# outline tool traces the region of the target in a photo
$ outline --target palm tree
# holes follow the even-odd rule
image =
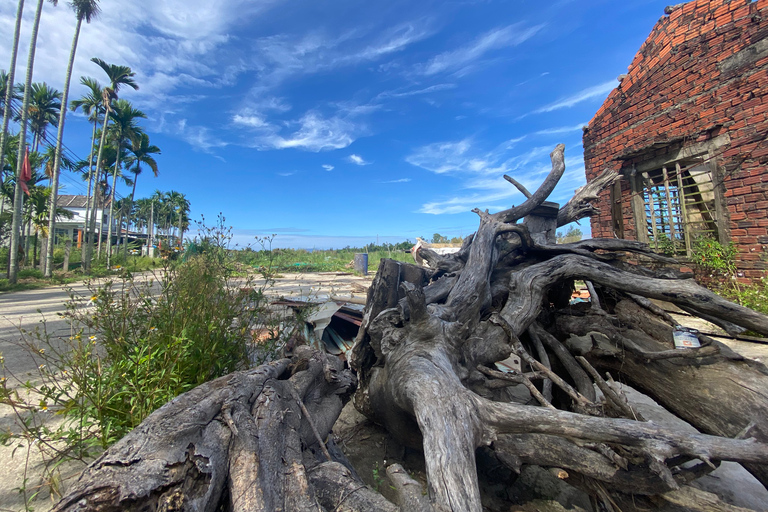
[[[95,209],[91,201],[92,188],[94,176],[94,172],[93,163],[97,129],[101,116],[104,111],[102,103],[103,88],[96,79],[88,77],[81,77],[81,84],[85,85],[89,90],[87,94],[79,99],[73,100],[70,104],[70,109],[75,112],[79,107],[85,113],[93,124],[92,142],[88,162],[88,170],[87,177],[88,183],[84,230],[86,248],[92,243],[92,237],[91,233],[95,233]],[[83,264],[86,270],[90,264],[90,259],[83,259]]]
[[[10,106],[13,99],[13,86],[15,75],[15,71],[22,17],[23,15],[24,0],[19,0],[17,11],[13,42],[12,46],[10,68],[4,83],[6,84],[3,94],[3,103],[4,109],[3,113],[2,130],[0,133],[0,173],[4,169],[5,159],[5,151],[7,139],[8,126],[12,109],[6,107]],[[2,211],[2,206],[0,206],[0,214]]]
[[[58,182],[60,165],[67,104],[72,72],[82,21],[89,23],[99,14],[98,0],[71,0],[70,5],[75,12],[77,20],[66,75],[62,102],[65,108],[61,109],[58,125],[56,148],[56,154],[51,185],[52,190],[51,197],[51,209],[55,211],[58,195]],[[49,234],[48,253],[44,273],[46,277],[51,277],[53,255],[56,217],[52,215],[48,230]]]
[[[104,123],[102,129],[102,134],[99,146],[97,161],[96,175],[99,176],[99,168],[102,158],[102,153],[104,149],[110,116],[108,115],[111,110],[111,100],[117,99],[119,90],[122,86],[127,86],[136,90],[139,88],[134,79],[135,74],[130,67],[109,64],[102,60],[97,58],[93,58],[90,60],[100,66],[108,76],[110,83],[109,87],[105,87],[102,92],[102,104],[105,109]],[[90,267],[90,260],[92,253],[92,243],[86,244],[86,258],[84,259]]]
[[[31,88],[37,37],[42,10],[44,0],[38,0],[37,7],[30,40],[30,49],[28,53],[28,58],[25,81],[24,96],[22,108],[22,116],[20,126],[20,135],[17,165],[17,172],[20,172],[23,162],[26,144],[27,119]],[[17,179],[12,223],[10,255],[10,266],[8,274],[9,283],[14,285],[17,281],[18,271],[18,252],[19,248],[21,219],[23,198],[21,192],[21,182]],[[58,0],[49,0],[52,4],[57,5]]]
[[[21,99],[14,91],[16,91],[11,82],[12,74],[8,75],[4,70],[0,70],[0,107],[3,111],[3,115],[4,119],[12,114],[11,104],[14,99]],[[0,138],[0,189],[3,185],[5,172],[5,161],[6,139],[4,133]],[[5,204],[0,194],[0,217],[3,213]]]
[[[133,203],[138,177],[143,172],[142,164],[146,165],[152,170],[155,177],[159,176],[157,163],[152,155],[161,153],[160,149],[156,146],[150,145],[148,135],[143,133],[133,141],[129,149],[131,155],[126,160],[126,166],[134,175],[133,186],[129,202]],[[128,226],[125,233],[124,249],[124,260],[127,260],[127,248]],[[130,227],[130,218],[128,224]]]
[[[62,93],[44,83],[33,83],[31,87],[31,93],[27,115],[28,117],[29,129],[32,134],[32,151],[39,151],[40,140],[44,138],[49,125],[57,125],[61,108],[61,103]],[[22,92],[24,88],[22,84],[19,88]]]
[[[113,177],[110,205],[106,258],[107,262],[107,266],[109,269],[111,258],[111,251],[112,223],[116,188],[117,177],[120,172],[120,156],[125,143],[136,140],[142,132],[136,123],[139,118],[146,118],[146,114],[135,108],[126,100],[116,99],[110,115],[115,123],[111,131],[113,141],[115,145],[117,154]]]

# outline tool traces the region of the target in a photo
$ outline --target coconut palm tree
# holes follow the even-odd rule
[[[0,133],[0,172],[4,169],[5,159],[5,150],[7,141],[8,125],[11,114],[11,109],[5,107],[11,105],[13,98],[13,86],[15,75],[15,71],[22,17],[23,15],[24,0],[19,0],[18,5],[11,54],[11,60],[9,70],[5,81],[6,87],[3,92],[3,111],[2,130]],[[0,206],[0,214],[2,211],[2,206]]]
[[[132,154],[125,160],[126,166],[134,175],[132,193],[131,191],[130,202],[133,203],[138,177],[143,171],[142,164],[147,166],[152,170],[155,177],[159,176],[157,163],[152,155],[161,153],[160,149],[156,146],[150,144],[148,134],[142,133],[139,137],[132,141],[129,151]],[[126,228],[126,232],[124,244],[124,260],[127,260],[127,237],[128,228]],[[130,226],[130,217],[128,220],[128,226]]]
[[[31,86],[31,94],[27,113],[30,133],[32,133],[32,151],[38,151],[41,140],[45,137],[48,126],[51,125],[56,126],[58,123],[62,102],[61,104],[62,93],[44,83],[33,83]],[[24,90],[24,86],[20,84],[19,88],[22,93]],[[20,113],[17,120],[21,117]]]
[[[27,116],[29,105],[37,37],[44,0],[38,0],[37,7],[30,40],[30,49],[28,53],[28,58],[25,81],[24,96],[22,108],[22,115],[20,125],[20,134],[17,164],[17,172],[20,172],[23,162],[26,144]],[[9,283],[14,285],[17,281],[18,269],[18,256],[23,198],[21,193],[21,182],[17,179],[12,222],[10,257],[10,266],[8,276]],[[52,4],[57,5],[58,0],[49,0]]]
[[[62,102],[66,107],[67,103],[72,73],[80,31],[83,20],[89,23],[97,16],[100,10],[97,0],[71,0],[70,5],[75,12],[77,21],[67,68]],[[58,195],[58,181],[61,162],[61,156],[66,113],[67,108],[62,108],[60,113],[57,136],[56,149],[56,155],[51,183],[51,209],[55,211]],[[51,216],[48,230],[50,238],[48,246],[48,253],[44,273],[45,277],[50,277],[52,272],[53,248],[53,238],[55,231],[55,216]]]
[[[80,82],[88,88],[89,92],[79,99],[73,100],[70,104],[70,108],[73,112],[80,108],[88,117],[89,121],[93,123],[91,148],[87,165],[88,167],[87,179],[88,181],[84,231],[86,247],[92,246],[92,233],[95,233],[95,209],[92,204],[91,198],[94,175],[94,169],[93,165],[94,157],[94,149],[96,145],[97,128],[104,111],[102,101],[103,89],[97,80],[89,77],[81,77]],[[90,259],[83,259],[83,264],[86,270],[90,264]]]
[[[104,70],[108,77],[110,82],[109,86],[104,88],[102,92],[102,104],[105,109],[104,123],[102,129],[102,134],[99,146],[97,161],[96,174],[98,176],[106,139],[108,125],[110,117],[108,114],[111,109],[111,101],[118,98],[118,93],[121,87],[126,86],[130,87],[136,90],[139,88],[134,79],[135,74],[130,67],[110,64],[98,58],[92,58],[91,61],[95,63]],[[89,267],[93,246],[91,242],[86,245],[86,257],[83,261],[87,261]]]
[[[135,108],[127,100],[117,99],[114,103],[113,107],[109,115],[114,121],[111,133],[111,137],[116,149],[117,156],[113,176],[110,206],[106,258],[108,267],[110,266],[111,256],[111,243],[113,219],[113,214],[117,180],[118,175],[120,172],[120,162],[121,150],[125,148],[126,143],[130,143],[138,138],[142,132],[140,127],[136,123],[139,118],[146,118],[146,114]]]

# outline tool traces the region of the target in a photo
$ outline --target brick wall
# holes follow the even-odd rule
[[[723,173],[727,211],[726,225],[739,250],[739,267],[747,278],[762,277],[768,267],[768,0],[697,0],[685,4],[660,19],[630,65],[626,76],[610,94],[589,124],[583,138],[587,181],[607,168],[619,170],[631,166],[633,156],[642,153],[645,159],[666,154],[669,150],[707,141],[727,132],[730,142],[718,150],[717,163]],[[599,200],[601,215],[592,219],[593,237],[614,237],[608,191]],[[622,179],[622,206],[625,238],[636,239],[635,226],[629,199],[629,183]]]

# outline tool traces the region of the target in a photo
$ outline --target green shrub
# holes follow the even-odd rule
[[[0,402],[13,406],[21,422],[19,432],[5,435],[6,443],[20,438],[44,448],[53,447],[49,456],[52,466],[65,459],[87,460],[125,435],[153,411],[176,396],[208,380],[273,359],[278,351],[285,319],[272,312],[265,294],[270,281],[258,288],[252,279],[235,278],[233,262],[226,256],[231,233],[220,225],[204,232],[204,250],[183,262],[167,266],[155,274],[136,277],[128,271],[101,284],[90,283],[87,297],[72,295],[64,315],[71,325],[71,335],[63,338],[51,336],[43,322],[36,331],[23,333],[22,343],[39,364],[39,379],[14,390],[3,377]],[[56,429],[46,427],[45,414],[50,412],[60,415],[65,419]],[[4,363],[3,370],[8,377],[16,377]],[[254,342],[256,332],[260,341]]]
[[[736,272],[736,248],[734,243],[732,242],[725,246],[710,236],[699,236],[694,239],[692,250],[691,262],[699,267],[706,273],[713,275],[711,276],[728,277],[733,276]]]
[[[21,269],[18,273],[18,278],[21,279],[29,278],[40,279],[44,278],[42,271],[35,269]]]

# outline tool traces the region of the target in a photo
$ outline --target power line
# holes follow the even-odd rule
[[[71,174],[60,172],[60,182],[65,181],[68,187],[70,184],[77,191],[82,191],[83,195],[87,195],[87,183],[78,182]],[[83,161],[86,160],[82,158],[62,142],[62,158],[66,158],[73,162]],[[40,140],[48,147],[55,148],[56,140],[50,140],[48,131],[44,131]],[[10,112],[16,117],[20,117],[21,108],[12,100],[10,106]],[[115,200],[123,199],[125,197],[115,189]]]

